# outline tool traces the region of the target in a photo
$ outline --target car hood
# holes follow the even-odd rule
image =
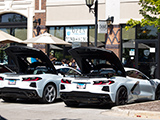
[[[79,48],[70,49],[69,52],[76,61],[81,70],[82,74],[89,74],[91,70],[93,70],[97,69],[100,64],[95,66],[91,64],[91,60],[92,62],[94,58],[95,59],[98,60],[99,59],[108,61],[110,64],[109,66],[111,66],[117,70],[121,71],[122,75],[122,76],[126,76],[126,74],[123,66],[119,59],[112,51],[104,49],[92,47],[77,47]],[[103,64],[102,67],[106,65],[107,67],[107,64]]]
[[[13,60],[17,68],[16,72],[19,73],[24,73],[30,64],[30,63],[27,62],[27,57],[29,57],[38,58],[41,62],[41,63],[52,71],[52,73],[56,73],[56,69],[55,68],[49,59],[48,56],[45,55],[44,52],[41,51],[41,50],[33,48],[26,46],[10,46],[12,47],[7,47],[9,48],[5,49],[6,54]]]

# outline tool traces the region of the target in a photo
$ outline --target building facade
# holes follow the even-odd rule
[[[64,50],[63,52],[66,56],[69,53],[65,52],[72,47],[83,46],[94,46],[95,30],[95,20],[94,11],[89,12],[89,9],[86,5],[85,0],[0,0],[0,29],[19,38],[23,40],[31,38],[47,31],[51,34],[68,42],[72,42],[72,46],[63,46]],[[126,31],[125,28],[126,22],[131,18],[137,20],[143,19],[139,12],[140,7],[138,4],[138,0],[98,0],[98,20],[106,20],[113,15],[114,21],[110,26],[109,24],[106,33],[98,33],[97,46],[114,51],[121,60],[124,65],[130,67],[135,67],[141,70],[149,76],[154,77],[159,77],[159,63],[158,59],[159,53],[159,49],[158,34],[157,29],[152,26],[148,26],[142,27],[137,26]]]

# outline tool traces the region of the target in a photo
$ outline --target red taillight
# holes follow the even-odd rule
[[[71,84],[71,80],[63,79],[61,79],[61,83]]]
[[[109,81],[105,84],[109,85],[113,83],[114,83],[114,81],[108,80]]]
[[[5,79],[2,77],[0,77],[0,81],[3,81]]]
[[[38,81],[42,79],[41,77],[29,77],[27,78],[23,78],[22,82],[23,81]]]
[[[115,82],[113,81],[110,80],[106,81],[94,81],[94,84],[92,85],[109,85]]]

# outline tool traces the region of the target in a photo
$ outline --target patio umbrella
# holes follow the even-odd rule
[[[60,45],[71,45],[71,44],[67,42],[52,35],[46,32],[36,37],[29,39],[28,39],[22,42],[25,43],[36,43],[47,44],[47,55],[49,55],[49,52],[50,48],[49,44]]]
[[[135,48],[135,41],[133,40],[128,41],[123,43],[123,48]],[[149,48],[151,48],[147,45],[142,43],[139,43],[138,46],[138,48],[142,49]]]
[[[52,35],[48,33],[44,33],[36,37],[29,39],[28,39],[22,42],[25,43],[37,43],[48,44],[63,45],[71,45],[71,44],[67,42]]]
[[[13,42],[22,43],[22,40],[19,39],[11,35],[0,30],[0,43],[12,43]]]
[[[54,45],[50,45],[50,49],[57,50],[63,50],[63,49]]]

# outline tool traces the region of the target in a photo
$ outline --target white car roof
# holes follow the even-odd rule
[[[124,67],[125,71],[133,70],[140,71],[134,68],[132,68]]]
[[[63,66],[59,65],[55,65],[53,66],[57,69],[63,68],[67,68],[72,69],[76,71],[80,74],[82,73],[76,69],[73,68],[68,66]]]
[[[63,68],[70,68],[73,69],[71,67],[58,65],[54,65],[54,66],[56,69]]]

